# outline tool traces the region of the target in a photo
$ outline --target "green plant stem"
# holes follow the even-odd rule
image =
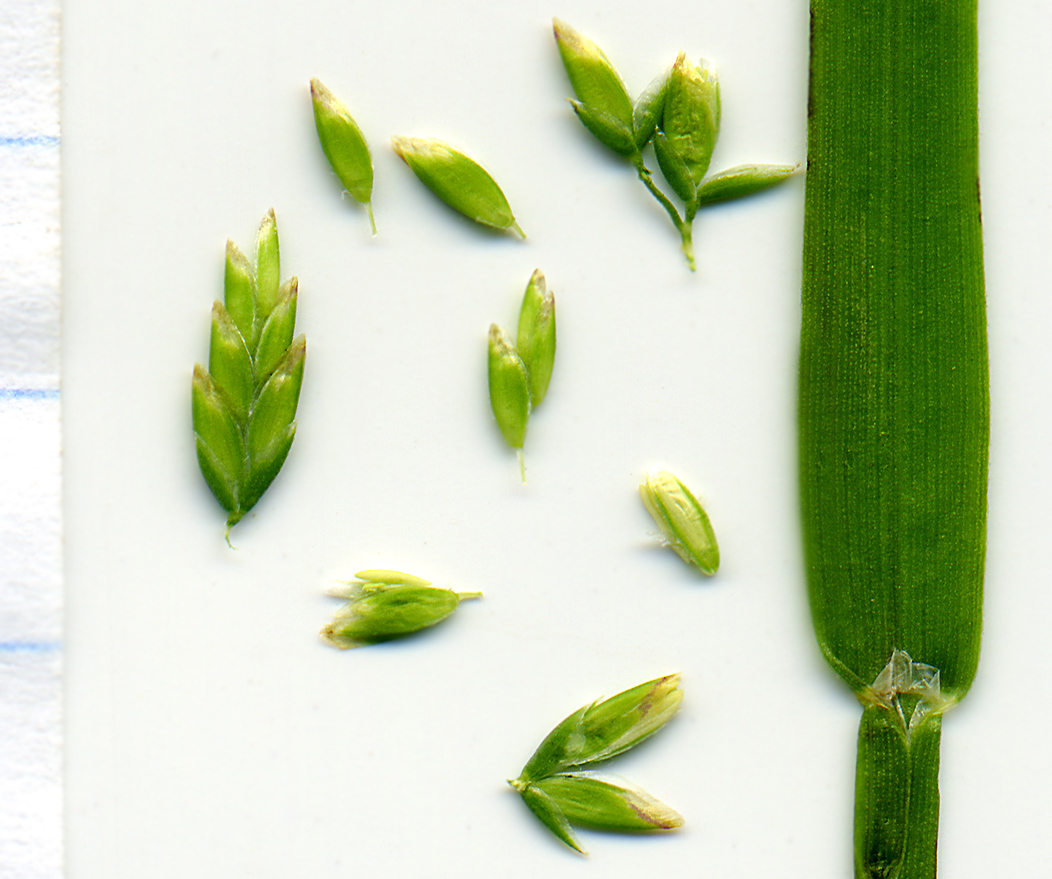
[[[855,827],[855,879],[931,879],[935,878],[939,803],[938,779],[941,715],[931,715],[909,732],[897,713],[883,705],[871,705],[864,711],[859,732],[856,774]]]
[[[907,842],[902,866],[898,879],[933,879],[936,875],[936,860],[940,798],[938,786],[942,717],[938,715],[926,719],[920,727],[912,731],[909,742],[910,772],[910,790],[907,815]]]
[[[652,173],[644,164],[641,153],[636,153],[632,158],[633,164],[641,181],[667,212],[673,223],[681,235],[682,249],[692,271],[696,270],[692,239],[692,223],[697,207],[691,212],[688,205],[688,219],[682,219],[675,205],[671,201],[652,180]]]
[[[883,704],[873,704],[865,709],[860,723],[857,746],[854,831],[855,879],[890,879],[898,876],[906,846],[910,780],[909,749],[906,732],[898,715]]]

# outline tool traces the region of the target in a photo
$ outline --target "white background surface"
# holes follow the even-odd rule
[[[683,49],[719,64],[724,113],[713,170],[747,161],[794,162],[805,158],[808,13],[805,2],[650,2],[643,11],[597,3],[423,4],[67,1],[64,14],[64,388],[67,562],[67,868],[71,877],[232,877],[669,875],[681,870],[723,877],[843,877],[849,873],[856,703],[819,658],[806,609],[796,512],[794,419],[803,182],[701,215],[694,228],[699,272],[688,273],[667,218],[625,165],[606,153],[574,119],[549,23],[554,12],[603,46],[636,94]],[[1052,858],[1048,621],[1049,355],[1048,2],[985,3],[981,18],[983,183],[994,408],[984,660],[972,694],[944,725],[940,862],[945,877],[1041,876]],[[190,368],[206,358],[210,305],[221,293],[225,239],[249,250],[267,208],[277,210],[284,276],[297,275],[308,353],[297,440],[278,480],[225,546],[221,512],[197,472],[189,419]],[[584,832],[590,864],[551,838],[506,785],[550,728],[583,703],[678,669],[686,695],[681,713],[656,739],[611,767],[684,813],[682,832],[647,839]],[[557,295],[560,349],[550,394],[529,425],[526,488],[491,419],[485,387],[485,335],[491,321],[513,326],[524,284],[538,265]],[[316,637],[338,603],[323,594],[332,581],[368,567],[394,567],[485,597],[424,638],[342,653]],[[488,233],[448,212],[388,149],[390,134],[442,137],[482,161],[504,187],[529,241]],[[653,539],[635,485],[653,465],[669,467],[705,497],[725,559],[718,578],[703,582]],[[343,198],[316,142],[307,87],[317,75],[350,107],[374,149],[376,240],[360,207]]]
[[[8,0],[0,6],[0,744],[0,874],[25,879],[56,879],[62,872],[62,566],[61,439],[59,381],[60,326],[59,79],[59,0]]]

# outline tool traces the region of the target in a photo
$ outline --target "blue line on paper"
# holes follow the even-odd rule
[[[0,136],[0,147],[8,148],[27,147],[54,147],[58,146],[60,142],[60,138],[56,136],[38,135],[33,136]]]
[[[21,653],[37,653],[41,654],[58,652],[62,650],[62,643],[57,641],[0,641],[0,654]]]
[[[6,388],[0,387],[0,400],[11,399],[57,399],[61,396],[58,388]]]

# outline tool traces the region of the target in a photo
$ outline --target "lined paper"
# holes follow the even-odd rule
[[[53,879],[62,873],[61,686],[62,644],[61,459],[59,368],[60,309],[59,110],[59,3],[55,0],[7,0],[0,17],[0,363],[0,743],[0,874],[21,879]]]

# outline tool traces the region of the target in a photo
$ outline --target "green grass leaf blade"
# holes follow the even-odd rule
[[[988,419],[987,351],[977,170],[977,65],[975,0],[920,4],[885,0],[813,0],[811,107],[806,195],[800,397],[802,510],[811,607],[818,640],[829,661],[857,691],[872,681],[896,647],[941,670],[943,691],[959,698],[971,684],[978,660],[984,556]]]
[[[817,640],[827,660],[867,705],[860,730],[856,795],[856,876],[934,879],[938,815],[939,714],[968,692],[979,657],[984,566],[989,406],[984,282],[978,182],[976,0],[913,3],[902,0],[813,0],[799,404],[802,513],[809,596]]]

